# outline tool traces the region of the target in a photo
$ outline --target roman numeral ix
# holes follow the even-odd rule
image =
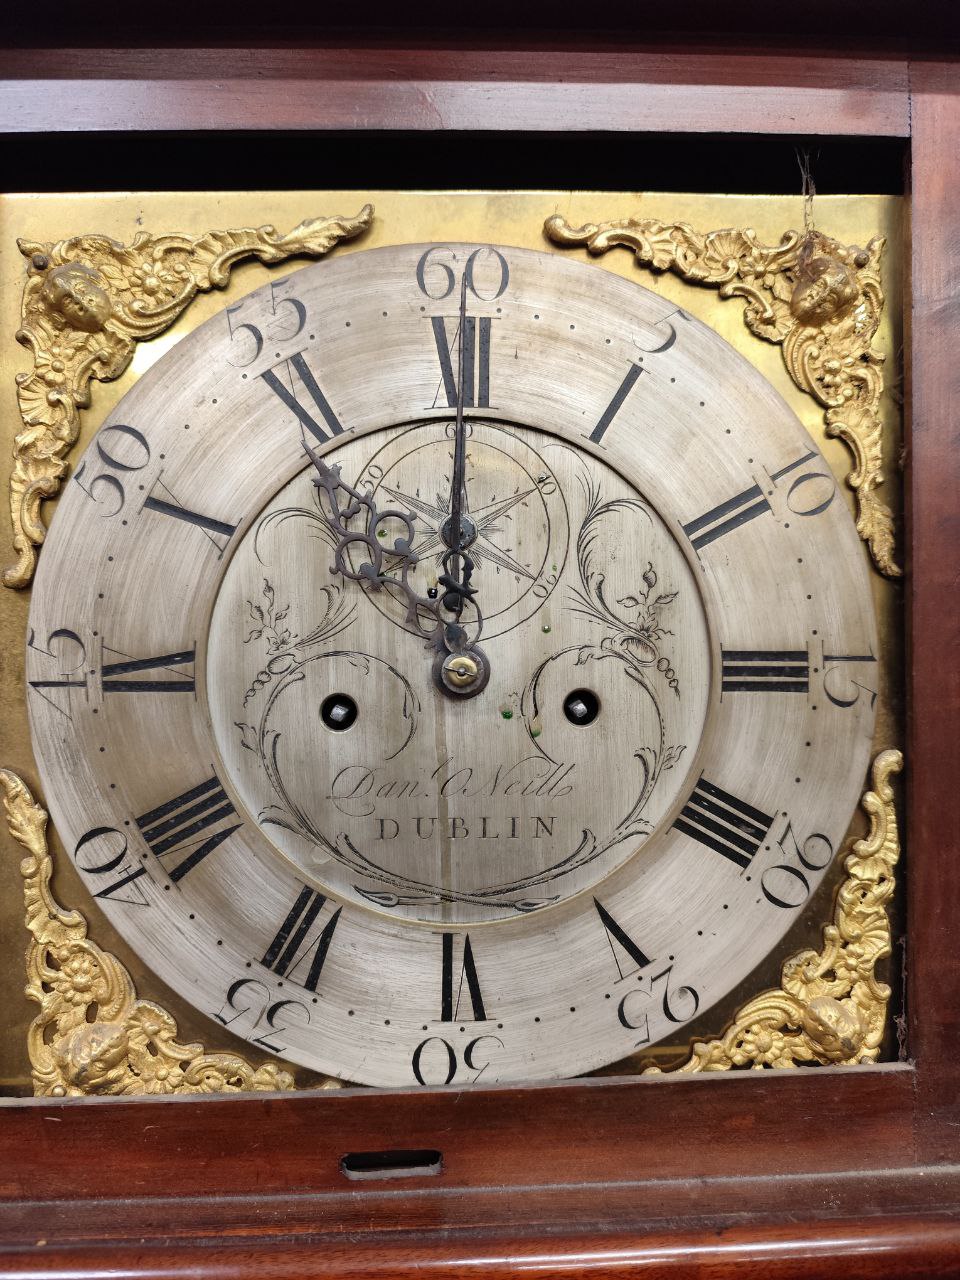
[[[104,645],[104,652],[119,655],[124,661],[102,662],[102,685],[104,694],[120,692],[195,692],[195,679],[193,670],[183,671],[177,667],[193,667],[195,660],[195,649],[176,652],[149,658],[134,659]]]

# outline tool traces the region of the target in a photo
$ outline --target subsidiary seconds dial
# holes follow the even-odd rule
[[[348,253],[301,270],[207,322],[163,357],[107,419],[75,473],[52,524],[33,595],[28,667],[35,748],[56,825],[97,903],[157,974],[213,1019],[289,1060],[368,1084],[441,1084],[572,1075],[620,1058],[671,1033],[738,983],[782,937],[832,861],[860,793],[872,735],[876,644],[864,557],[842,496],[815,445],[774,390],[715,334],[653,293],[592,266],[516,248],[443,244]],[[265,339],[279,299],[287,301],[285,337]]]

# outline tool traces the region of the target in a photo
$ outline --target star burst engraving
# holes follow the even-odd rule
[[[505,532],[505,525],[500,523],[513,508],[539,491],[534,486],[501,499],[496,499],[473,511],[466,500],[462,511],[471,518],[477,532],[476,540],[470,548],[470,555],[476,567],[481,568],[484,563],[490,563],[518,576],[533,581],[536,575],[514,558],[509,549],[498,545],[493,539]],[[399,505],[415,513],[421,534],[413,548],[420,559],[436,552],[437,563],[441,562],[446,549],[441,533],[443,525],[450,515],[450,495],[438,496],[434,502],[382,483],[378,490],[387,495]]]

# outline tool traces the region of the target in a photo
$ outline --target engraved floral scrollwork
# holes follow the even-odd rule
[[[792,1068],[799,1064],[846,1065],[875,1061],[881,1046],[891,988],[876,979],[876,963],[891,953],[891,938],[887,909],[895,887],[894,870],[900,851],[891,776],[902,768],[902,753],[888,749],[876,757],[872,771],[872,785],[860,802],[871,824],[867,836],[854,841],[845,862],[846,878],[839,889],[833,923],[825,926],[821,951],[805,950],[786,960],[781,972],[782,988],[764,992],[743,1006],[721,1039],[695,1043],[690,1058],[674,1070],[680,1073],[728,1070],[732,1068]],[[646,1073],[658,1073],[661,1068],[649,1067]]]
[[[79,411],[89,405],[92,380],[114,380],[128,367],[138,341],[155,337],[176,320],[198,293],[226,286],[233,266],[248,257],[271,265],[295,256],[322,256],[341,241],[361,234],[372,222],[373,208],[367,204],[356,216],[309,218],[284,235],[272,226],[209,232],[199,236],[138,234],[129,246],[100,235],[81,235],[49,245],[21,239],[17,243],[28,264],[17,340],[33,353],[34,369],[17,375],[18,399],[24,429],[15,438],[10,497],[17,563],[5,571],[4,584],[15,589],[30,585],[45,530],[41,515],[42,500],[55,496],[68,467],[65,459],[79,432]]]
[[[649,523],[649,512],[642,501],[620,498],[605,502],[600,487],[587,482],[582,485],[587,506],[577,540],[578,585],[568,590],[571,613],[602,633],[597,639],[559,650],[544,660],[533,673],[521,698],[521,712],[533,746],[546,756],[540,739],[542,684],[549,669],[569,658],[578,667],[609,660],[618,663],[636,699],[652,714],[649,740],[634,746],[636,784],[632,779],[633,770],[624,769],[623,785],[631,796],[629,808],[603,841],[585,829],[583,841],[568,869],[578,869],[630,835],[651,835],[655,825],[642,816],[663,774],[678,765],[687,744],[668,742],[663,703],[664,696],[680,699],[680,683],[667,651],[673,632],[665,625],[679,592],[665,588],[649,559],[632,593],[608,599],[611,544],[616,541],[615,517],[629,519],[635,539],[640,545],[643,527]],[[636,724],[641,721],[636,701],[630,709]]]
[[[120,962],[89,939],[85,920],[79,912],[64,910],[54,899],[50,886],[52,863],[45,836],[47,817],[18,775],[0,768],[0,782],[10,833],[28,852],[22,864],[27,927],[31,937],[26,956],[28,997],[41,1007],[28,1032],[28,1047],[36,1096],[199,1094],[294,1089],[293,1076],[272,1062],[256,1067],[233,1053],[205,1053],[201,1045],[178,1043],[176,1021],[156,1003],[138,999],[129,973]]]
[[[841,438],[853,454],[854,466],[847,478],[858,503],[857,528],[880,572],[892,577],[901,573],[894,561],[893,514],[877,493],[883,482],[880,402],[883,386],[881,367],[883,356],[872,347],[883,307],[879,265],[885,241],[874,237],[866,247],[846,246],[818,232],[786,232],[777,246],[762,245],[750,228],[701,233],[686,224],[631,218],[572,227],[559,214],[546,219],[544,233],[556,244],[584,246],[596,256],[616,246],[631,248],[639,262],[657,271],[671,270],[687,281],[717,288],[721,297],[745,299],[744,320],[753,335],[781,345],[785,365],[795,384],[823,406],[826,435]]]

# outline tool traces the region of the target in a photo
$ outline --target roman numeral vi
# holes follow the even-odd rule
[[[465,981],[472,1009],[473,1020],[482,1021],[486,1019],[485,1011],[469,935],[464,936],[463,957],[456,994],[454,992],[454,934],[444,932],[442,941],[441,1021],[451,1022],[460,1016],[460,1005]]]

